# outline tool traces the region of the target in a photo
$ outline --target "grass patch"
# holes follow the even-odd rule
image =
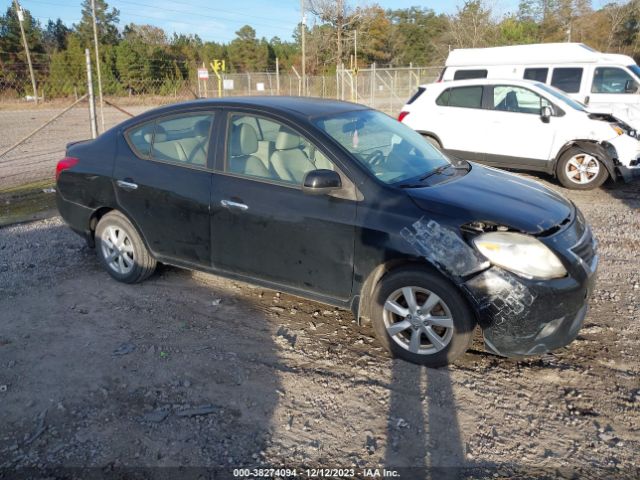
[[[43,189],[53,188],[54,184],[51,180],[45,180],[0,190],[0,226],[4,226],[17,223],[45,218],[55,215],[57,212],[54,193],[45,193]]]

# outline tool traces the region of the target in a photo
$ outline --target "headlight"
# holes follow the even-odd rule
[[[624,130],[620,127],[614,124],[611,124],[612,129],[616,132],[618,136],[622,135],[624,134]]]
[[[522,234],[509,232],[491,232],[476,237],[473,242],[477,249],[492,263],[528,279],[539,279],[543,280],[563,277],[568,273],[556,255],[540,241],[530,236]]]

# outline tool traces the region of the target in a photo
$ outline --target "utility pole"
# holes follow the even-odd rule
[[[301,0],[301,32],[302,54],[302,95],[306,97],[306,48],[305,41],[306,21],[304,0]]]
[[[35,99],[35,103],[38,104],[38,96],[35,78],[31,60],[30,53],[24,28],[23,24],[24,18],[24,14],[18,2],[18,0],[14,0],[16,11],[18,17],[21,34],[29,68],[33,91]]]
[[[94,140],[97,136],[97,127],[95,107],[95,99],[93,89],[92,75],[91,66],[90,51],[87,47],[85,50],[85,55],[87,74],[87,84],[89,100],[89,108],[91,131],[92,137]]]
[[[96,66],[98,82],[98,90],[100,106],[101,126],[102,131],[105,132],[105,125],[103,107],[104,107],[101,77],[101,67],[100,62],[98,40],[97,25],[95,4],[95,0],[91,0],[92,14],[94,37],[94,41],[96,62]]]

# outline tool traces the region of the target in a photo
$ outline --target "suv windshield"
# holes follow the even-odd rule
[[[579,111],[586,112],[585,106],[581,103],[572,99],[557,89],[541,83],[535,84],[541,89],[562,101],[569,106],[574,109]]]
[[[447,158],[424,139],[421,135],[394,119],[380,112],[372,110],[359,110],[332,116],[319,118],[313,123],[339,143],[379,179],[388,184],[400,182],[410,178],[426,175],[450,164]]]

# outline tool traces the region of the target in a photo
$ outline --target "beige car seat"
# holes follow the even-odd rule
[[[253,176],[270,178],[269,172],[260,159],[253,155],[258,149],[258,139],[254,128],[246,123],[240,125],[233,125],[231,135],[229,150],[231,155],[228,161],[228,171],[235,173],[240,173]]]
[[[271,163],[276,173],[282,180],[301,184],[307,172],[317,169],[304,152],[300,147],[300,136],[288,132],[282,131],[278,133],[275,146],[275,150],[271,158]]]

